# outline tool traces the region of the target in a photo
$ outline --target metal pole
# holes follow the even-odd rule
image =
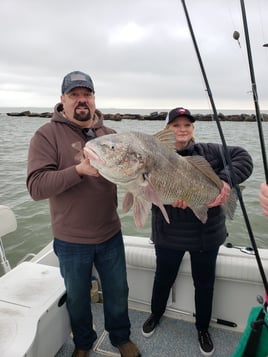
[[[4,248],[1,237],[0,239],[0,260],[1,264],[3,267],[5,273],[9,272],[11,269],[9,262],[6,257]]]
[[[253,97],[255,108],[257,124],[258,124],[259,136],[262,154],[266,183],[268,183],[268,173],[267,160],[263,133],[261,115],[259,105],[257,90],[256,82],[255,78],[253,62],[252,57],[251,50],[247,20],[245,5],[243,0],[240,0],[244,29],[245,37],[246,41],[248,58],[250,74],[251,78],[252,89]],[[268,47],[268,44],[265,44],[264,47]]]

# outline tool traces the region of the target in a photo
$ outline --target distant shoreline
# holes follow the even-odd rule
[[[103,114],[105,120],[119,121],[124,120],[139,120],[144,121],[142,120],[154,121],[156,120],[163,121],[165,120],[168,112],[166,111],[160,112],[156,111],[151,113],[143,115],[141,114],[122,113],[108,114]],[[218,113],[218,117],[220,121],[235,121],[252,122],[256,121],[256,114],[245,114],[247,113],[225,115],[222,113]],[[37,112],[33,112],[29,110],[26,110],[18,112],[7,112],[6,115],[12,117],[26,117],[47,118],[51,118],[53,114],[52,112],[43,112],[39,113]],[[197,121],[211,121],[214,119],[212,114],[193,114]],[[268,114],[261,113],[262,120],[265,122],[268,122]]]

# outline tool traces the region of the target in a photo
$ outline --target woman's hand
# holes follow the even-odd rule
[[[229,185],[225,181],[221,181],[223,182],[223,186],[220,193],[215,199],[215,200],[208,205],[209,208],[218,206],[223,205],[226,203],[229,197],[231,189]]]
[[[173,201],[172,206],[175,208],[180,208],[184,209],[188,207],[187,202],[182,200],[178,200],[174,202]]]

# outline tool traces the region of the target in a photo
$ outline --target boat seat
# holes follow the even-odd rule
[[[257,282],[262,283],[255,256],[244,253],[239,250],[221,246],[217,260],[216,274],[218,279],[230,279],[242,281]],[[125,236],[125,245],[126,259],[128,266],[136,267],[142,269],[155,270],[156,262],[154,246],[149,239],[136,237]],[[191,275],[191,268],[189,255],[187,252],[181,264],[179,274],[184,274]],[[268,252],[264,249],[260,249],[259,252],[263,262],[264,266],[268,266]]]
[[[62,277],[60,275],[59,268],[51,266],[30,262],[23,262],[6,274],[0,278],[0,357],[47,357],[54,356],[64,343],[69,338],[71,330],[65,302],[65,289]]]

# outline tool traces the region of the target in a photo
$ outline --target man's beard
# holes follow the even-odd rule
[[[79,103],[76,107],[74,111],[74,118],[79,121],[82,122],[83,122],[87,121],[91,119],[91,113],[89,107],[84,103]]]

